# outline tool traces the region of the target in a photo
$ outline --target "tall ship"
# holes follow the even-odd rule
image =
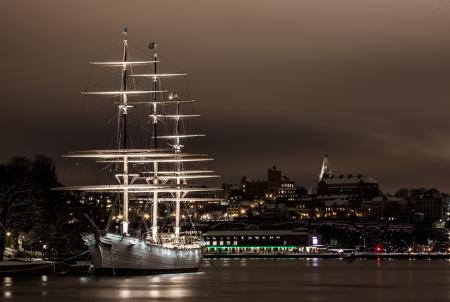
[[[117,103],[117,136],[115,148],[72,152],[63,156],[73,158],[90,158],[113,169],[114,183],[58,188],[64,190],[107,193],[116,196],[119,215],[115,216],[121,228],[115,231],[98,229],[90,219],[92,232],[82,235],[82,238],[89,248],[95,273],[118,275],[153,274],[162,273],[193,272],[199,269],[202,257],[200,238],[193,232],[194,226],[189,230],[181,230],[180,218],[190,219],[190,214],[182,215],[182,207],[216,199],[215,193],[221,189],[208,187],[194,183],[203,179],[218,177],[213,170],[207,170],[202,166],[213,159],[205,154],[186,153],[183,142],[188,139],[205,135],[186,132],[185,120],[195,118],[200,115],[183,113],[183,106],[195,100],[179,97],[176,93],[164,89],[163,82],[172,78],[185,77],[186,73],[160,73],[160,61],[155,43],[149,43],[151,60],[130,60],[127,32],[126,28],[123,33],[122,55],[121,60],[102,62],[91,62],[95,67],[114,68],[120,76],[120,89],[114,90],[81,92],[87,96],[104,97]],[[145,232],[136,232],[130,220],[131,207],[134,202],[144,203],[152,212],[145,217]],[[146,118],[133,122],[142,125],[144,139],[139,144],[129,137],[130,110],[137,110]],[[172,226],[161,227],[162,216],[161,205],[169,203],[172,208]],[[147,72],[136,72],[140,68]],[[142,87],[138,87],[138,81]]]

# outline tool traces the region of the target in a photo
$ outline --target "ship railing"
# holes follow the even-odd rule
[[[158,241],[156,242],[152,241],[151,232],[146,232],[142,234],[142,240],[150,244],[160,245],[171,248],[196,248],[200,247],[197,236],[190,235],[186,234],[182,234],[176,239],[173,233],[160,233],[158,237]]]

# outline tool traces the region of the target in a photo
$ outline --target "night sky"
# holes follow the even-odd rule
[[[61,181],[68,186],[85,179],[73,161],[60,158],[59,154],[74,150],[100,147],[98,130],[106,125],[101,107],[83,101],[79,92],[85,89],[90,75],[89,60],[120,58],[121,31],[126,25],[129,29],[130,51],[134,59],[141,59],[150,54],[145,48],[149,41],[157,41],[160,54],[175,68],[171,71],[189,73],[189,94],[198,101],[195,110],[204,115],[197,126],[208,136],[186,145],[216,158],[212,166],[222,175],[222,182],[238,183],[242,175],[254,178],[264,178],[267,168],[275,164],[300,185],[310,187],[317,181],[323,154],[327,149],[334,174],[369,174],[380,182],[382,190],[392,192],[401,187],[434,187],[450,192],[450,1],[438,0],[367,0],[197,1],[94,1],[0,0],[0,20],[1,96],[0,161],[4,162],[14,155],[48,154],[56,160]]]

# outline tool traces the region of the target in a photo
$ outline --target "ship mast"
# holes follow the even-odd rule
[[[158,123],[157,114],[157,102],[156,104],[157,98],[157,94],[155,93],[154,92],[152,102],[153,100],[153,113],[152,117],[153,125],[154,148],[155,149],[157,149],[157,121]],[[158,63],[157,65],[158,60],[158,56],[157,52],[156,43],[152,42],[148,45],[150,49],[154,49],[154,62],[155,60],[154,69],[154,74],[157,75],[158,69]],[[153,90],[156,91],[158,90],[158,77],[154,75],[153,80]]]
[[[175,238],[177,242],[179,240],[180,230],[180,208],[181,192],[177,190],[176,194],[175,205],[176,203],[175,232]],[[180,133],[180,102],[177,102],[176,105],[177,108],[176,115],[175,135],[179,135]],[[177,136],[176,141],[174,147],[175,153],[180,153],[181,151],[180,138],[178,137]],[[181,162],[177,162],[177,170],[178,174],[180,173],[181,169]],[[176,180],[177,188],[180,188],[180,181],[181,181],[180,177],[177,177]]]
[[[154,243],[157,243],[158,231],[158,191],[155,190],[153,193],[152,214],[152,239]],[[157,131],[158,115],[157,108],[157,95],[155,92],[152,96],[152,115],[153,129],[154,149],[157,150]],[[152,42],[149,44],[149,48],[154,50],[153,58],[155,62],[153,70],[154,74],[156,75],[158,71],[158,64],[157,66],[158,57],[156,43]],[[155,161],[153,164],[153,183],[157,188],[158,184],[158,162]],[[155,75],[153,78],[153,90],[157,91],[158,85],[158,79]]]
[[[153,242],[157,243],[158,229],[158,191],[155,190],[153,193],[153,200],[152,221],[152,238]],[[154,183],[155,189],[158,185],[158,163],[156,160],[154,163],[153,185]]]
[[[124,155],[123,160],[123,176],[122,174],[124,188],[123,193],[123,213],[122,230],[122,234],[128,235],[128,227],[129,223],[128,216],[129,208],[128,204],[129,202],[128,183],[129,179],[128,174],[128,157]],[[124,63],[122,67],[121,80],[121,91],[127,91],[127,64],[124,62],[127,62],[128,52],[127,29],[125,28],[123,33],[124,37],[123,42],[123,55],[122,60]],[[122,103],[118,110],[122,112],[123,122],[123,149],[127,149],[127,111],[128,107],[127,100],[127,94],[122,94]],[[119,144],[119,150],[120,148],[120,142]]]

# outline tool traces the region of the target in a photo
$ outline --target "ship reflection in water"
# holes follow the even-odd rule
[[[75,277],[44,276],[24,278],[2,277],[1,301],[9,301],[125,301],[231,301],[415,301],[448,301],[450,294],[450,263],[442,260],[426,261],[390,260],[365,260],[311,259],[244,259],[238,260],[229,259],[206,261],[202,263],[201,272],[195,273],[129,277],[97,277],[93,276]]]

